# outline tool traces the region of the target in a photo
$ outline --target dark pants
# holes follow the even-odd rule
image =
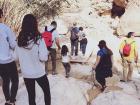
[[[0,64],[0,75],[2,78],[3,82],[2,87],[3,91],[6,101],[7,101],[11,100],[9,101],[13,103],[14,101],[15,103],[17,93],[19,80],[18,76],[18,72],[17,70],[16,63],[14,62],[10,62],[12,63],[4,64]],[[11,82],[11,88],[10,85],[10,80]]]
[[[35,98],[36,97],[35,90],[35,80],[37,82],[42,89],[44,93],[44,95],[45,105],[51,105],[51,101],[50,90],[49,83],[48,79],[46,75],[43,76],[39,78],[33,79],[28,78],[24,78],[24,81],[27,89],[29,101],[29,105],[36,105]]]
[[[74,52],[76,57],[78,54],[78,40],[74,41],[71,41],[71,55],[74,55]]]
[[[101,85],[103,88],[105,86],[106,82],[104,77],[98,76],[96,74],[96,79]]]
[[[68,76],[70,71],[71,67],[69,63],[63,63],[64,69],[65,67],[66,75],[67,76]]]
[[[105,78],[110,77],[112,77],[112,72],[111,68],[102,68],[100,69],[95,69],[96,73],[96,79],[102,86],[103,88],[106,84],[106,82]]]
[[[56,49],[52,49],[52,48],[48,51],[50,51],[50,53],[52,64],[52,72],[56,72]],[[48,60],[45,64],[45,67],[47,73],[48,65]]]

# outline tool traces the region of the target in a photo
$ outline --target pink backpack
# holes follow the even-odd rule
[[[42,36],[44,39],[48,50],[50,50],[50,49],[52,46],[53,42],[52,37],[52,33],[55,29],[50,30],[52,31],[47,31],[45,28],[45,31],[42,35]]]
[[[126,41],[125,39],[125,44],[123,48],[123,55],[124,57],[128,57],[130,55],[131,49],[131,45],[136,41],[131,42],[130,44],[126,42]]]

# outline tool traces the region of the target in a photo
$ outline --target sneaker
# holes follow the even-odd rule
[[[9,105],[10,101],[6,101],[5,105]]]
[[[68,78],[70,76],[66,75],[65,77]]]
[[[10,104],[6,102],[5,105],[10,105]]]
[[[124,80],[120,80],[120,82],[127,82]]]
[[[7,105],[15,105],[15,103],[10,103]]]

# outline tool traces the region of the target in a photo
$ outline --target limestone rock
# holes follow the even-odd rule
[[[117,31],[119,35],[125,35],[129,32],[132,31],[138,33],[139,33],[140,27],[140,13],[139,15],[140,11],[140,0],[131,0],[130,3],[129,1],[125,12],[123,16],[121,17],[120,22],[118,25]]]

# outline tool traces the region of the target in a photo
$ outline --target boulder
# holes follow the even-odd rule
[[[140,27],[140,13],[139,15],[140,11],[140,0],[132,0],[130,1],[129,1],[127,6],[126,9],[125,13],[124,14],[120,19],[120,21],[118,25],[117,32],[119,35],[125,35],[129,32],[132,31],[138,33],[139,33]]]
[[[115,18],[116,16],[120,17],[125,13],[125,9],[127,5],[127,1],[125,0],[113,0],[111,12],[112,17]]]

